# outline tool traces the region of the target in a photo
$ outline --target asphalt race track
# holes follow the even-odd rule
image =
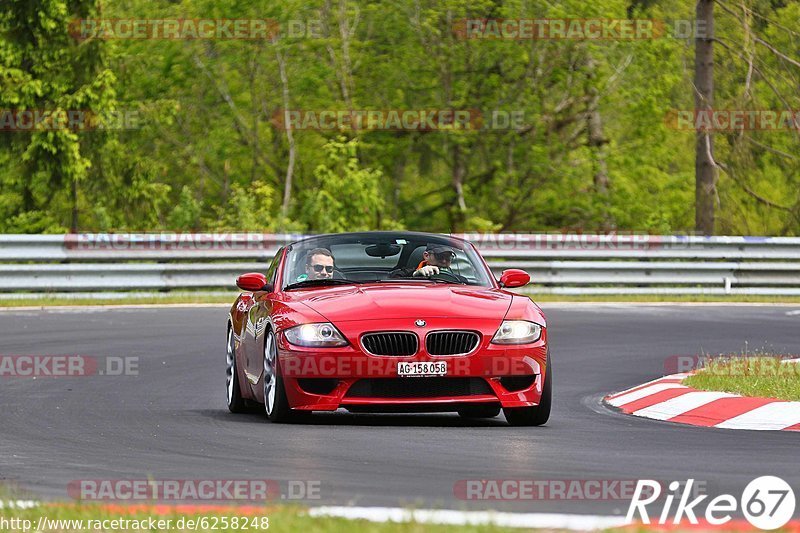
[[[695,478],[705,483],[708,493],[740,495],[747,482],[761,475],[780,475],[796,489],[800,486],[800,435],[789,432],[756,432],[695,428],[619,415],[600,406],[600,396],[663,376],[665,359],[674,354],[716,353],[767,348],[777,353],[800,354],[800,314],[786,306],[647,306],[563,304],[542,306],[548,315],[554,370],[554,409],[549,425],[538,428],[510,428],[501,417],[485,422],[466,422],[453,415],[353,415],[345,412],[317,415],[310,425],[271,425],[258,414],[232,415],[225,408],[225,307],[0,311],[0,355],[72,354],[139,358],[139,376],[38,377],[0,377],[0,479],[45,499],[68,499],[67,483],[81,479],[255,479],[320,481],[320,499],[300,503],[479,509],[607,514],[625,513],[629,501],[467,501],[454,497],[454,483],[466,479],[615,480]]]

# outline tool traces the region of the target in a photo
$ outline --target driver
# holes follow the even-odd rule
[[[392,273],[392,277],[429,277],[440,273],[440,269],[449,270],[452,261],[456,255],[454,249],[446,245],[434,244],[428,244],[423,254],[423,259],[416,268],[412,268],[398,269]]]
[[[332,254],[328,249],[322,248],[315,248],[308,253],[306,257],[306,279],[316,280],[323,279],[332,279],[334,271],[334,258]]]

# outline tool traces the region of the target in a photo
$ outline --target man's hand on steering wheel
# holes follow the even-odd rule
[[[414,272],[412,277],[424,277],[428,279],[437,279],[442,281],[460,283],[466,283],[466,279],[461,276],[454,273],[448,268],[431,265],[425,265]]]
[[[429,277],[440,273],[439,267],[430,265],[425,265],[414,272],[413,275],[415,277]]]
[[[429,277],[429,279],[436,279],[444,281],[453,282],[461,284],[466,283],[466,279],[461,276],[456,274],[449,270],[445,269],[439,269],[439,272]]]

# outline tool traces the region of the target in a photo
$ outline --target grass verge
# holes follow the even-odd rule
[[[224,295],[204,295],[200,293],[196,295],[182,295],[148,296],[140,297],[136,296],[107,298],[65,298],[61,297],[45,298],[4,299],[0,295],[0,308],[7,307],[46,307],[115,305],[120,306],[138,305],[201,304],[232,304],[238,294]]]
[[[641,303],[748,303],[775,304],[785,304],[800,303],[800,296],[774,296],[752,295],[670,295],[666,294],[650,295],[628,295],[624,294],[616,295],[567,295],[545,293],[541,294],[528,294],[536,303],[559,302],[578,302]]]
[[[303,508],[287,506],[243,507],[199,506],[195,511],[182,506],[146,505],[135,505],[129,506],[69,503],[40,504],[30,509],[16,509],[0,508],[0,532],[27,533],[38,531],[45,533],[84,533],[88,531],[185,531],[217,533],[229,532],[233,533],[302,532],[308,531],[319,532],[422,533],[458,533],[520,532],[519,528],[508,528],[491,525],[439,525],[415,523],[381,523],[330,517],[310,517]]]
[[[780,357],[748,357],[732,356],[712,359],[705,367],[683,381],[685,385],[701,390],[727,392],[747,396],[775,398],[792,401],[800,401],[800,363],[785,363]]]
[[[118,305],[123,306],[129,305],[178,304],[232,304],[238,293],[227,295],[198,293],[194,294],[137,295],[102,298],[66,298],[62,296],[54,296],[50,298],[4,298],[0,294],[0,307],[38,307]],[[800,296],[776,296],[742,295],[721,296],[708,295],[564,295],[544,293],[528,295],[536,302],[542,304],[553,302],[634,303],[717,303],[721,304],[742,303],[775,304],[800,304]]]

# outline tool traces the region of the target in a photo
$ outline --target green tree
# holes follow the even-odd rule
[[[317,183],[305,196],[305,210],[310,230],[320,232],[334,232],[375,229],[378,225],[379,215],[384,206],[384,201],[380,193],[379,182],[383,174],[380,170],[361,167],[357,156],[358,141],[341,136],[330,141],[324,146],[326,161],[317,166],[314,172]]]
[[[7,0],[0,12],[0,108],[12,113],[35,112],[56,114],[71,111],[82,111],[88,115],[103,116],[114,108],[114,89],[115,75],[106,66],[106,56],[103,43],[96,41],[78,42],[69,33],[69,24],[73,19],[96,17],[98,6],[97,0],[44,0],[37,2],[26,0]],[[5,230],[22,232],[56,231],[68,228],[76,232],[80,224],[80,191],[92,164],[92,153],[80,136],[89,134],[60,127],[38,127],[30,132],[16,132],[2,136],[0,143],[18,158],[10,172],[0,174],[3,184]]]

